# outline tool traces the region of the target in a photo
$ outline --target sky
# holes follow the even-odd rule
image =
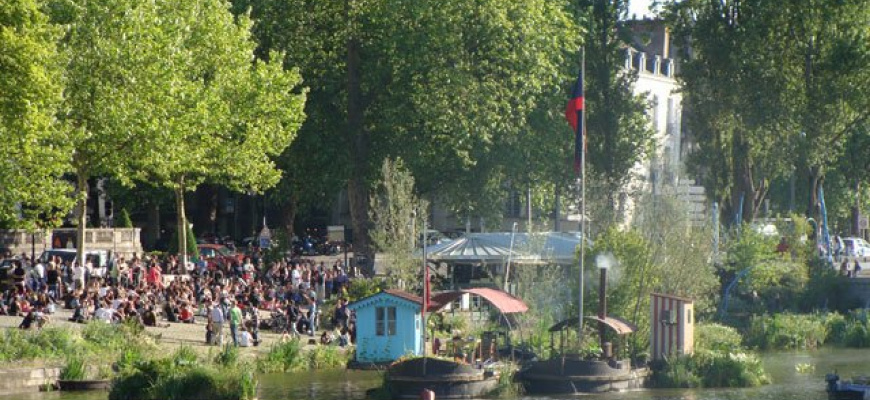
[[[639,19],[645,15],[650,15],[651,17],[651,12],[649,11],[649,7],[653,0],[629,0],[629,19],[632,15],[636,15]]]

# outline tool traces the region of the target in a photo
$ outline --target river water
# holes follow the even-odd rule
[[[842,349],[828,348],[809,352],[768,353],[761,356],[773,383],[759,388],[737,389],[657,389],[583,396],[584,399],[621,400],[813,400],[826,400],[824,374],[835,370],[844,378],[870,373],[870,350]],[[361,400],[365,398],[365,391],[381,384],[381,376],[376,372],[346,371],[341,370],[325,372],[265,375],[260,377],[259,400]],[[0,396],[0,400],[107,400],[106,393],[90,393],[76,394],[56,392],[9,396]],[[807,373],[799,373],[794,367],[798,364],[811,364],[815,369]],[[548,400],[543,397],[525,396],[520,400]],[[564,400],[578,396],[563,396]]]

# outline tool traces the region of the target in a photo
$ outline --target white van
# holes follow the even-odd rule
[[[92,259],[94,270],[92,271],[92,275],[100,277],[105,277],[107,266],[109,262],[109,252],[105,250],[85,250],[85,257]],[[76,260],[77,253],[77,249],[70,249],[65,248],[61,249],[47,249],[39,256],[39,261],[45,264],[49,262],[53,256],[59,257],[64,262],[72,262]]]

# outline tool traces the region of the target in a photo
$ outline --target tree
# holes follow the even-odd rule
[[[186,259],[185,235],[186,219],[184,193],[204,182],[222,184],[234,190],[260,192],[276,184],[281,176],[272,159],[290,144],[303,120],[304,91],[298,87],[301,79],[296,70],[284,70],[280,62],[253,61],[254,45],[249,35],[250,21],[244,17],[236,21],[224,1],[213,0],[195,3],[181,1],[159,3],[147,18],[152,27],[137,45],[153,45],[154,52],[142,52],[136,57],[141,73],[119,102],[127,111],[126,117],[135,121],[148,122],[133,125],[145,140],[136,141],[135,153],[148,155],[137,160],[136,178],[169,188],[175,192],[178,218],[179,245],[182,257]]]
[[[34,228],[38,226],[56,225],[71,206],[70,187],[61,177],[69,169],[69,142],[60,134],[61,130],[55,115],[61,103],[63,58],[56,46],[62,32],[50,23],[48,17],[40,9],[41,3],[34,0],[1,0],[0,5],[0,65],[0,151],[0,213],[0,224],[12,227]]]
[[[75,4],[60,2],[52,3],[52,19],[54,23],[65,24],[68,28],[61,44],[66,63],[64,75],[66,79],[63,102],[57,118],[64,124],[64,134],[72,149],[71,166],[76,180],[77,198],[77,259],[83,261],[87,220],[86,208],[88,193],[88,181],[93,177],[110,176],[122,182],[129,182],[132,174],[130,161],[136,157],[155,157],[153,152],[133,153],[134,144],[143,140],[136,129],[147,121],[132,119],[126,106],[133,95],[132,84],[141,81],[142,64],[137,62],[147,52],[149,43],[138,40],[138,36],[152,20],[147,17],[153,16],[154,5],[130,0],[113,0],[108,1],[85,1]]]
[[[471,3],[463,1],[430,2],[334,0],[328,1],[295,0],[284,2],[235,0],[237,13],[250,7],[261,56],[272,50],[283,50],[289,62],[298,65],[313,89],[302,143],[321,143],[317,156],[328,157],[334,165],[325,165],[330,174],[346,182],[354,228],[355,252],[369,254],[369,189],[383,158],[401,157],[415,177],[421,194],[448,199],[450,208],[460,211],[492,210],[509,162],[505,145],[522,143],[514,138],[540,131],[529,129],[529,116],[541,103],[557,97],[565,101],[561,86],[571,79],[566,67],[576,55],[578,29],[562,4],[538,0],[505,3],[493,1]],[[292,164],[305,170],[311,154],[291,149]],[[567,149],[558,147],[559,153],[533,163],[563,162]],[[551,131],[567,132],[561,119],[557,128],[549,127]]]
[[[633,94],[633,86],[637,79],[637,73],[623,70],[624,51],[630,37],[626,26],[619,21],[627,14],[628,2],[623,0],[585,0],[580,3],[582,9],[589,10],[589,30],[584,40],[586,51],[586,86],[588,158],[590,169],[601,182],[608,209],[612,215],[604,223],[620,221],[620,217],[615,215],[617,194],[624,191],[625,186],[632,178],[630,171],[639,162],[651,155],[654,147],[652,127],[646,114],[648,105],[644,97]]]
[[[769,180],[795,169],[807,179],[808,216],[818,212],[817,193],[826,173],[841,155],[846,138],[862,126],[867,119],[867,99],[862,89],[870,77],[867,67],[870,53],[866,28],[870,15],[865,0],[844,1],[835,4],[819,1],[792,1],[776,4],[760,1],[737,1],[711,2],[698,0],[671,4],[668,18],[672,21],[676,36],[685,39],[693,53],[683,63],[684,101],[691,111],[688,125],[702,149],[694,154],[694,169],[707,171],[707,187],[716,196],[730,198],[724,211],[736,214],[741,203],[744,208],[740,211],[750,220],[766,196]]]
[[[428,215],[428,208],[425,202],[418,199],[414,192],[414,178],[406,169],[401,159],[393,161],[388,158],[384,160],[381,170],[381,178],[372,194],[370,216],[373,225],[372,236],[373,243],[378,251],[385,253],[390,258],[390,275],[401,285],[416,282],[422,263],[414,258],[417,231],[422,234]]]

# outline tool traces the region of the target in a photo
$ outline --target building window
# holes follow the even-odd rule
[[[396,321],[397,312],[396,311],[396,307],[376,307],[376,336],[395,336],[397,328]]]

